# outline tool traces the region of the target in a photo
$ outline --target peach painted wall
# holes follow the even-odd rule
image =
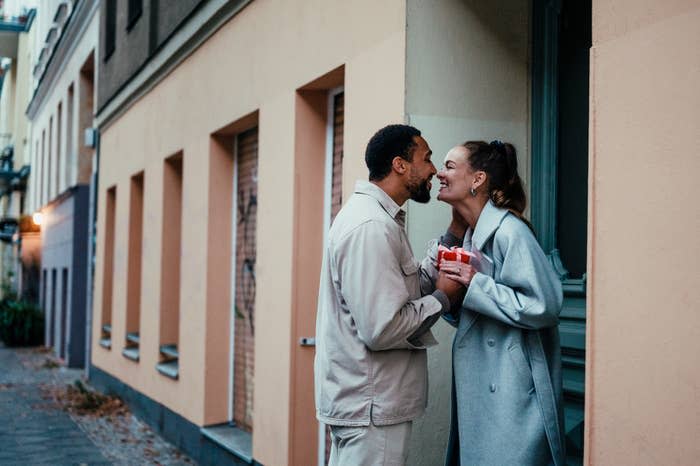
[[[113,348],[110,352],[94,344],[92,363],[200,426],[227,421],[228,379],[228,303],[221,299],[221,281],[208,275],[222,266],[211,259],[218,246],[207,241],[221,236],[210,230],[220,223],[213,205],[227,205],[214,200],[212,154],[223,151],[210,135],[253,112],[259,111],[258,227],[253,458],[264,464],[284,465],[290,462],[291,367],[293,290],[292,272],[319,275],[313,260],[309,271],[294,265],[293,241],[296,222],[305,217],[295,215],[295,183],[322,183],[323,168],[296,174],[295,149],[296,90],[344,63],[346,91],[344,189],[347,199],[357,178],[367,178],[363,157],[365,144],[375,130],[386,123],[404,121],[405,2],[397,0],[381,2],[301,1],[254,1],[224,26],[174,71],[102,133],[97,258],[94,316],[99,316],[102,290],[105,188],[118,185],[115,246],[113,309]],[[156,373],[159,318],[163,172],[163,159],[179,151],[183,151],[183,205],[180,305],[180,379],[175,382]],[[134,363],[120,355],[125,327],[129,178],[144,169],[144,225],[140,363]],[[313,380],[300,381],[297,390],[313,390]],[[311,439],[296,440],[315,444],[316,427],[312,415]],[[100,321],[94,320],[93,341],[98,342]]]
[[[586,464],[607,465],[631,464],[640,465],[696,464],[700,455],[700,370],[700,305],[698,261],[700,254],[700,217],[698,211],[700,159],[696,153],[700,143],[700,53],[700,2],[694,0],[661,2],[628,0],[593,0],[593,47],[591,51],[591,72],[588,327],[587,335]]]

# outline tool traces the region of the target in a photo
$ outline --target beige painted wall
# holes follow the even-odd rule
[[[700,455],[700,411],[700,295],[696,292],[700,278],[696,262],[700,254],[700,222],[696,202],[700,195],[697,177],[700,167],[697,149],[700,145],[700,56],[696,47],[700,42],[700,4],[697,0],[672,2],[593,0],[593,48],[591,54],[591,133],[590,137],[589,264],[587,368],[586,464],[618,465],[696,464]]]
[[[4,74],[2,85],[2,93],[0,97],[0,142],[4,148],[5,144],[12,142],[12,139],[8,139],[5,135],[10,136],[14,134],[15,124],[15,119],[17,80],[17,63],[14,59],[10,64],[10,66]]]
[[[207,297],[207,258],[216,246],[207,243],[208,230],[216,221],[209,207],[210,147],[210,134],[254,111],[259,110],[259,182],[257,231],[255,376],[253,457],[264,464],[285,465],[290,451],[290,366],[292,315],[292,290],[295,172],[295,90],[345,63],[345,154],[343,180],[347,198],[356,178],[367,178],[362,154],[367,140],[376,129],[384,124],[403,120],[404,96],[405,5],[399,0],[382,2],[300,1],[254,1],[102,133],[97,258],[94,316],[100,316],[105,190],[117,184],[116,251],[127,249],[129,176],[145,169],[144,199],[143,290],[141,310],[141,360],[137,365],[121,356],[120,342],[124,333],[126,296],[126,254],[115,254],[113,312],[113,350],[93,346],[93,364],[199,425],[226,421],[227,392],[228,369],[220,362],[228,360],[228,351],[218,333],[213,339],[206,333],[228,323],[227,312]],[[158,311],[163,158],[182,149],[184,156],[180,336],[180,379],[176,382],[156,374]],[[303,182],[322,183],[321,166],[318,171],[296,174]],[[100,321],[94,320],[93,341],[98,342]],[[304,440],[302,447],[316,444],[315,426],[312,437]],[[313,390],[312,379],[298,389]],[[301,413],[314,424],[313,413]]]
[[[32,132],[27,155],[33,161],[32,170],[28,184],[28,206],[24,209],[28,212],[34,212],[42,207],[38,194],[45,191],[47,176],[51,177],[51,191],[44,198],[44,205],[58,194],[78,182],[78,148],[83,145],[83,136],[78,129],[79,108],[83,105],[78,92],[81,68],[96,48],[99,25],[99,15],[93,14],[79,42],[75,45],[69,59],[62,66],[31,123]],[[62,108],[60,145],[60,182],[56,184],[56,170],[58,111],[59,102]],[[71,135],[67,133],[68,123],[68,89],[72,82],[74,86],[73,122]],[[40,167],[42,132],[46,133],[46,161],[43,172]],[[52,125],[51,152],[51,173],[47,173],[48,162],[50,125]],[[72,139],[72,152],[68,154],[69,143],[68,138]],[[35,154],[37,143],[39,148],[39,154]]]
[[[30,33],[19,34],[17,60],[12,64],[17,70],[18,80],[16,90],[16,102],[14,118],[15,120],[14,128],[15,140],[15,167],[17,169],[26,164],[30,164],[30,126],[25,112],[31,96],[30,92],[32,61],[32,49],[34,36]]]
[[[529,42],[529,1],[501,0],[494,2],[443,0],[436,2],[409,0],[407,10],[406,114],[408,122],[420,129],[434,152],[433,161],[439,170],[449,148],[471,139],[512,141],[519,153],[520,173],[527,181],[529,168],[529,83],[528,64]],[[435,334],[441,345],[428,351],[430,386],[428,409],[425,416],[414,423],[414,432],[409,458],[409,465],[439,465],[443,460],[449,432],[450,415],[451,349],[454,330],[442,321],[435,328]],[[435,177],[433,184],[432,201],[426,205],[408,203],[408,230],[414,253],[419,258],[424,256],[428,242],[442,234],[450,219],[450,207],[436,200],[439,183]]]
[[[10,68],[3,81],[0,105],[0,133],[9,135],[0,139],[1,145],[0,150],[10,143],[14,145],[14,169],[18,170],[24,165],[30,164],[29,153],[29,134],[30,126],[25,114],[26,108],[31,97],[29,88],[30,82],[31,50],[33,38],[33,33],[17,33],[18,37],[17,58],[13,59]],[[4,280],[10,270],[15,274],[14,285],[18,286],[17,275],[16,247],[3,243],[0,247],[0,280]],[[20,192],[15,192],[2,199],[2,206],[3,216],[18,218],[20,214]]]

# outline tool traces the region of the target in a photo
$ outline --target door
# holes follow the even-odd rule
[[[325,189],[324,198],[325,202],[324,221],[324,245],[327,239],[327,234],[334,219],[342,207],[342,170],[344,126],[344,87],[339,87],[329,91],[328,100],[328,110],[325,179]],[[318,466],[327,465],[330,457],[331,441],[330,428],[319,422],[319,443],[322,447],[319,451]]]
[[[586,270],[587,237],[589,51],[591,46],[591,0],[536,0],[533,4],[533,76],[532,103],[533,107],[532,132],[532,218],[538,239],[560,277],[564,288],[564,302],[560,322],[564,390],[567,463],[581,465],[583,454],[583,431],[585,388]]]
[[[235,143],[234,174],[234,202],[233,249],[234,253],[233,274],[234,311],[233,328],[233,347],[232,422],[241,429],[253,433],[253,420],[255,307],[256,282],[255,278],[257,198],[258,131],[257,127],[237,135]]]

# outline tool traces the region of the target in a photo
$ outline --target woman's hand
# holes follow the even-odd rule
[[[469,285],[473,277],[477,273],[476,269],[469,264],[467,264],[457,261],[447,261],[443,260],[440,265],[440,272],[444,272],[447,277],[462,284],[466,287]]]

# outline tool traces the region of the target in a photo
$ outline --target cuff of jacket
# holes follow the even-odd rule
[[[463,242],[461,238],[459,238],[453,234],[448,230],[441,237],[439,243],[449,248],[455,246],[462,246]]]
[[[431,295],[436,298],[440,303],[442,307],[441,309],[441,313],[446,313],[450,311],[451,305],[449,299],[446,294],[442,290],[436,289]]]

